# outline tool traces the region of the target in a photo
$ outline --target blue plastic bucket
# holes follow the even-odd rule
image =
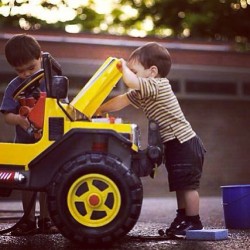
[[[230,186],[221,186],[222,192],[223,204],[224,216],[226,228],[231,229],[250,229],[250,185],[232,185]]]

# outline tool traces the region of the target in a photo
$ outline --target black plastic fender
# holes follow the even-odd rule
[[[132,149],[131,150],[132,143],[124,136],[112,130],[102,130],[78,129],[74,129],[67,133],[60,139],[53,144],[29,164],[30,173],[29,184],[29,188],[35,190],[45,191],[53,177],[58,171],[61,166],[66,162],[73,159],[82,154],[88,152],[92,152],[93,141],[97,135],[102,136],[107,138],[108,147],[107,152],[119,158],[121,162],[129,168],[131,167]]]

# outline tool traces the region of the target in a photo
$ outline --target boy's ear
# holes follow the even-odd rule
[[[154,65],[150,67],[150,77],[154,77],[153,78],[158,76],[158,68]]]

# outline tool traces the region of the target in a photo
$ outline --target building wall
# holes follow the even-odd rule
[[[210,100],[181,100],[180,104],[187,118],[196,132],[201,138],[207,151],[206,155],[201,183],[201,194],[206,195],[220,195],[220,186],[226,185],[243,184],[250,184],[250,167],[249,162],[250,158],[249,154],[250,148],[250,129],[249,131],[250,118],[249,101],[232,101]],[[144,188],[146,194],[153,195],[169,195],[168,190],[168,186],[167,173],[165,167],[161,165],[154,180],[149,177],[143,178]],[[124,119],[138,124],[142,130],[143,145],[146,146],[147,124],[145,116],[139,111],[132,108],[128,108],[120,113]]]
[[[237,52],[232,44],[214,43],[199,43],[196,41],[191,41],[187,42],[169,39],[163,39],[148,37],[143,39],[118,36],[102,35],[84,34],[72,35],[60,33],[45,33],[31,32],[37,39],[41,45],[42,49],[51,53],[58,61],[62,65],[63,73],[69,77],[71,86],[71,91],[74,93],[80,89],[107,57],[123,57],[126,59],[133,50],[149,41],[157,41],[169,49],[172,60],[172,68],[168,77],[174,83],[173,87],[179,97],[184,98],[203,98],[250,99],[250,53]],[[0,32],[0,73],[5,83],[13,75],[13,71],[7,63],[4,57],[4,43],[17,32],[12,31]],[[120,84],[116,90],[125,91]],[[5,87],[2,81],[0,83],[0,90]]]
[[[201,194],[220,195],[220,186],[235,184],[250,184],[249,154],[250,148],[250,131],[249,127],[250,121],[250,54],[237,52],[230,44],[181,43],[180,41],[154,39],[164,44],[169,48],[173,61],[172,71],[169,77],[180,101],[181,106],[187,118],[197,133],[202,139],[207,150],[204,167],[204,172],[201,184]],[[63,37],[59,34],[35,34],[45,51],[49,51],[62,64],[64,73],[72,79],[70,84],[71,96],[75,94],[108,56],[127,57],[134,48],[152,39],[137,39],[109,36],[84,35]],[[154,180],[148,177],[142,179],[146,195],[169,195],[168,189],[167,173],[163,166],[159,168],[158,174]],[[147,122],[145,116],[139,111],[130,107],[114,115],[122,117],[126,121],[139,124],[142,132],[143,147],[146,145],[147,135]],[[7,79],[0,81],[0,89],[4,90],[7,82],[13,72],[5,62],[3,51],[4,44],[12,33],[0,33],[0,59],[1,67],[0,71],[1,79]],[[0,119],[0,141],[9,141],[13,136],[13,130]],[[124,84],[120,83],[115,94],[125,91]]]

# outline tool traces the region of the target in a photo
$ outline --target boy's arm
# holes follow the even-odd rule
[[[28,120],[24,117],[18,114],[10,113],[6,113],[2,114],[4,115],[5,122],[10,125],[18,125],[24,129],[25,130],[27,130],[30,126],[30,124]]]
[[[123,75],[122,77],[124,82],[128,88],[135,89],[135,90],[139,90],[140,88],[139,80],[136,74],[129,69],[125,60],[124,59],[120,59],[120,64],[118,64],[118,68],[119,68]]]
[[[104,113],[118,111],[124,108],[130,104],[130,102],[127,96],[127,94],[123,94],[118,96],[117,96],[111,99],[99,107],[99,108],[96,112],[97,115],[100,115]]]

